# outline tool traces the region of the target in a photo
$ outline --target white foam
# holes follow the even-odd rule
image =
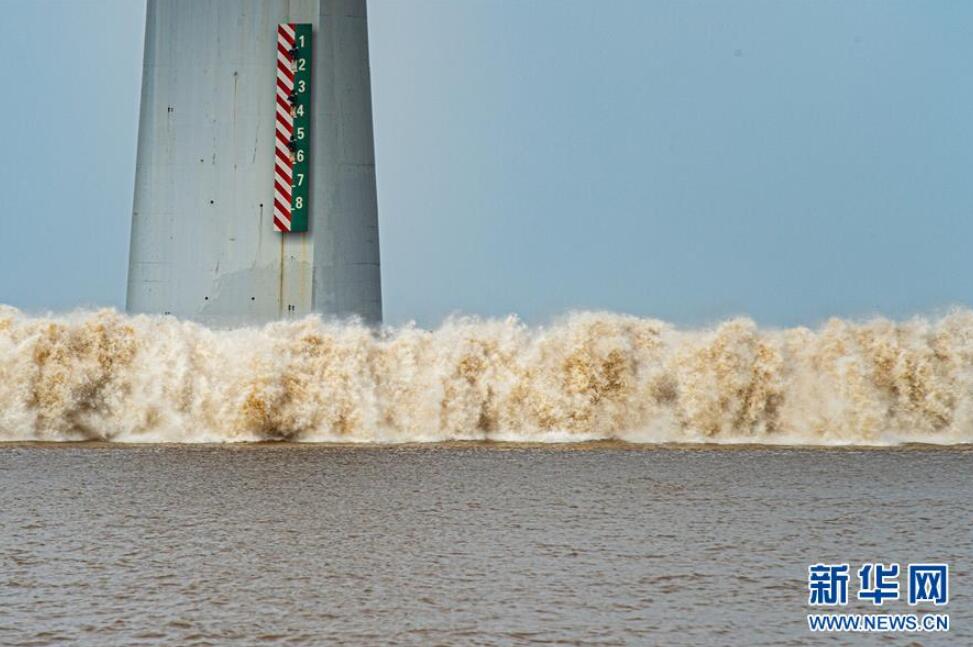
[[[973,312],[961,309],[944,317],[895,323],[881,318],[859,323],[835,319],[816,329],[760,330],[748,319],[734,319],[707,330],[681,330],[660,321],[598,312],[577,313],[550,327],[531,328],[516,320],[451,319],[432,332],[408,326],[377,331],[355,324],[328,323],[316,318],[222,331],[167,317],[129,316],[106,310],[33,318],[11,308],[0,308],[0,440],[109,440],[125,442],[228,442],[276,439],[373,443],[472,440],[551,442],[614,439],[636,442],[706,442],[833,445],[920,442],[951,444],[973,442]]]

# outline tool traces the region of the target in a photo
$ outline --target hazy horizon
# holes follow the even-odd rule
[[[571,310],[611,310],[696,326],[743,313],[768,326],[812,325],[832,316],[905,318],[972,304],[973,185],[966,176],[973,162],[973,44],[963,27],[973,22],[973,6],[967,3],[711,2],[613,2],[610,6],[578,2],[395,2],[371,0],[369,19],[385,321],[433,326],[452,311],[495,318],[514,313],[531,323],[550,321]],[[31,312],[105,306],[124,309],[144,25],[144,4],[120,2],[8,1],[0,31],[0,80],[19,97],[0,106],[0,302]],[[39,46],[34,24],[58,35]]]

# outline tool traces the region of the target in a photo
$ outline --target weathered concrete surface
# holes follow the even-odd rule
[[[127,304],[129,312],[165,313],[220,324],[256,323],[317,312],[381,322],[382,311],[366,14],[363,0],[148,0],[142,94]],[[310,22],[313,26],[310,222],[307,234],[279,234],[272,226],[272,199],[276,30],[279,22]]]

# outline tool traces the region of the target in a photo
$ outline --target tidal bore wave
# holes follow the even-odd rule
[[[225,442],[275,440],[379,443],[460,440],[544,441],[551,442],[615,439],[637,442],[733,442],[809,444],[973,443],[973,311],[959,310],[938,319],[848,321],[832,319],[818,329],[761,330],[748,319],[733,319],[710,329],[682,330],[660,321],[606,313],[576,313],[549,327],[531,328],[513,318],[502,320],[450,319],[433,332],[413,327],[381,330],[313,318],[231,330],[215,330],[169,317],[127,316],[108,310],[43,318],[0,307],[0,441],[111,440],[125,442]]]

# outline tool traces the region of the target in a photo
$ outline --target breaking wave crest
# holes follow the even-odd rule
[[[169,317],[129,316],[106,310],[53,317],[30,317],[12,308],[0,308],[0,440],[110,440],[128,442],[225,442],[271,440],[365,442],[407,442],[451,440],[566,441],[618,439],[636,442],[737,442],[815,444],[973,443],[973,312],[961,309],[938,319],[847,321],[833,318],[818,329],[761,330],[749,319],[732,319],[711,329],[682,330],[660,321],[598,312],[573,314],[549,327],[531,328],[516,320],[450,319],[433,332],[411,326],[376,331],[353,323],[329,323],[315,318],[221,331]]]

